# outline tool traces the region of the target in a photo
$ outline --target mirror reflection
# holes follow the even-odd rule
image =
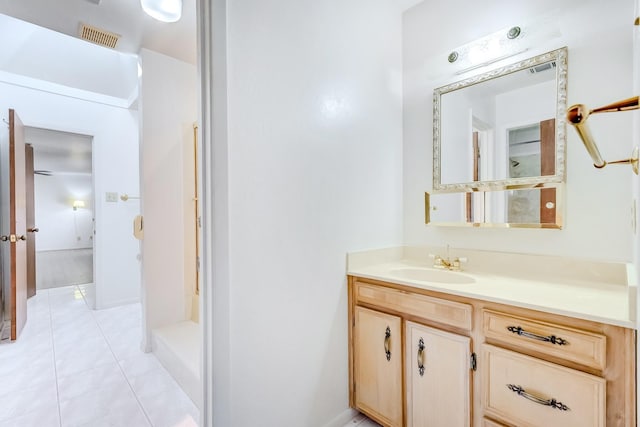
[[[459,193],[425,194],[425,211],[427,224],[438,225],[472,226],[546,228],[562,228],[561,206],[556,201],[561,200],[560,193],[563,187],[559,185],[555,187],[514,189],[498,191]]]
[[[564,153],[565,121],[563,112],[566,104],[566,47],[506,67],[434,90],[434,192],[467,191],[471,189],[502,189],[514,185],[562,182],[564,175]]]

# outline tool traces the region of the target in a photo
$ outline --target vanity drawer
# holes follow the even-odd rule
[[[505,427],[504,425],[491,420],[486,418],[483,418],[482,427]]]
[[[471,330],[472,324],[472,305],[460,303],[384,287],[355,282],[355,295],[356,303],[365,303],[430,320],[466,330]]]
[[[486,337],[517,346],[521,348],[535,351],[600,370],[604,369],[606,365],[606,336],[555,324],[542,322],[496,312],[488,310],[483,310],[483,332]]]
[[[588,427],[593,426],[604,427],[606,414],[606,381],[602,378],[485,344],[482,347],[482,362],[484,378],[482,397],[482,403],[485,415],[497,418],[521,427]]]

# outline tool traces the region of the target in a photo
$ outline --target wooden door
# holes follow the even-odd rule
[[[556,155],[555,130],[555,119],[550,119],[540,122],[540,136],[541,140],[540,144],[541,156],[541,176],[555,175],[556,171],[555,167]],[[556,224],[556,188],[540,189],[540,224]]]
[[[26,242],[27,286],[27,297],[30,298],[36,294],[36,241],[35,234],[38,230],[35,225],[35,209],[34,186],[34,154],[33,147],[29,144],[25,144],[25,186],[26,208],[26,218],[27,238]]]
[[[20,334],[27,320],[27,294],[26,261],[26,209],[25,186],[25,154],[24,127],[20,119],[13,109],[9,109],[9,116],[9,200],[10,236],[2,236],[3,244],[10,244],[10,271],[11,293],[10,297],[11,307],[11,339],[16,340]]]
[[[387,426],[403,426],[402,369],[403,360],[401,318],[360,307],[355,307],[354,345],[354,358],[355,402],[358,409]]]
[[[479,165],[480,155],[479,138],[479,134],[476,130],[472,134],[472,142],[473,164],[473,182],[479,181]],[[470,223],[477,222],[474,214],[473,203],[473,193],[466,193],[466,222]]]
[[[471,414],[470,405],[471,399],[470,338],[446,332],[411,322],[406,322],[406,362],[407,426],[424,427],[471,427]]]

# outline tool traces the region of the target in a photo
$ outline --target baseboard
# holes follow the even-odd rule
[[[343,427],[349,423],[353,418],[359,414],[359,412],[350,408],[349,408],[337,416],[328,423],[322,427]]]

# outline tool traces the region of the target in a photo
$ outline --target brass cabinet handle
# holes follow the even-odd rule
[[[418,371],[420,376],[423,376],[425,371],[424,360],[425,345],[424,342],[423,338],[420,338],[418,344],[417,361],[418,367]]]
[[[27,231],[28,232],[36,233],[39,232],[39,228],[35,227],[31,228],[28,228]]]
[[[385,332],[384,347],[387,361],[391,360],[390,342],[391,336],[391,331],[389,326],[388,325]]]
[[[544,399],[536,396],[532,394],[528,393],[520,386],[511,384],[507,384],[507,386],[510,390],[523,397],[531,401],[539,404],[544,406],[548,406],[564,411],[570,410],[567,406],[553,398],[549,399]]]
[[[523,336],[532,339],[541,341],[548,342],[562,346],[563,345],[567,345],[568,341],[559,337],[554,336],[556,335],[544,336],[525,331],[524,329],[519,326],[508,326],[507,330],[520,336]]]

